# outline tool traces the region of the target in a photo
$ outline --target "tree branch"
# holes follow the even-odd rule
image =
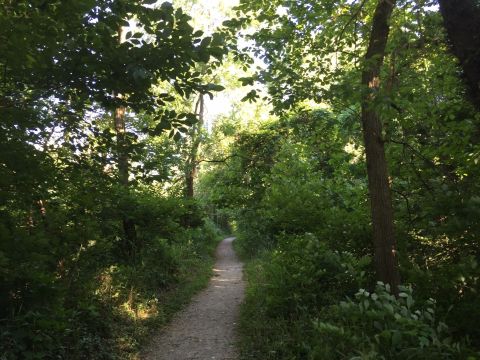
[[[203,159],[197,160],[197,164],[200,164],[201,162],[216,163],[224,163],[228,160],[235,157],[239,157],[243,159],[250,160],[252,160],[251,159],[238,154],[233,154],[221,159]]]
[[[342,29],[339,35],[336,39],[336,43],[339,44],[340,40],[342,39],[345,32],[348,27],[358,16],[365,5],[367,1],[368,0],[363,0],[359,5],[359,6],[355,12],[354,12],[345,25]],[[338,47],[335,51],[337,52],[338,51]]]

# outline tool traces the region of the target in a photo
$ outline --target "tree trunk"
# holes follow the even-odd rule
[[[464,79],[467,86],[467,92],[470,99],[478,111],[480,111],[480,6],[473,0],[439,0],[440,9],[444,22],[452,52],[458,58],[463,71]]]
[[[115,111],[114,120],[117,142],[117,156],[118,176],[120,185],[128,192],[129,190],[129,174],[128,151],[128,147],[126,135],[125,114],[125,109],[123,106],[119,106]],[[134,221],[127,216],[123,216],[122,222],[125,235],[125,238],[123,246],[125,252],[130,256],[134,254],[137,241],[137,236]]]
[[[194,181],[196,177],[197,173],[197,164],[198,150],[200,145],[201,139],[200,137],[201,133],[201,129],[204,123],[204,98],[203,94],[200,94],[195,110],[199,117],[199,122],[192,129],[192,145],[191,149],[187,163],[186,176],[186,185],[185,196],[190,199],[194,197]]]
[[[117,157],[118,172],[119,182],[123,187],[128,188],[129,169],[128,161],[127,144],[126,134],[125,115],[125,109],[123,106],[119,106],[115,111],[114,120],[115,129],[117,141]]]
[[[362,121],[367,167],[373,229],[374,251],[374,258],[378,280],[390,285],[393,293],[397,294],[400,281],[393,220],[393,211],[388,173],[382,131],[382,122],[376,108],[376,98],[380,85],[380,72],[383,62],[389,31],[389,22],[395,4],[395,0],[379,0],[374,15],[370,39],[365,59],[364,69],[362,73],[362,85],[364,89],[362,96]]]
[[[129,165],[128,146],[126,133],[125,112],[126,110],[124,106],[119,106],[115,109],[114,118],[114,124],[117,142],[117,162],[119,183],[127,193],[129,190]],[[134,220],[124,215],[122,221],[125,237],[123,247],[128,256],[133,256],[135,253],[137,245],[137,235]],[[123,42],[123,30],[120,26],[118,33],[119,42]],[[122,96],[117,93],[117,97],[119,98]]]
[[[192,199],[194,196],[194,182],[196,175],[196,166],[193,166],[192,169],[189,170],[186,176],[186,198]]]

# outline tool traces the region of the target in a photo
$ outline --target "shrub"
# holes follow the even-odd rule
[[[303,235],[284,235],[279,237],[277,249],[271,252],[265,252],[260,259],[252,261],[247,268],[248,287],[245,304],[242,309],[241,323],[243,355],[247,358],[264,359],[304,359],[311,353],[314,332],[312,318],[318,316],[324,307],[332,305],[344,298],[344,294],[354,294],[357,289],[370,281],[370,259],[365,257],[358,259],[348,252],[340,252],[331,250],[326,243],[311,234]]]
[[[268,280],[264,290],[268,297],[266,306],[272,314],[291,314],[296,312],[309,311],[333,304],[345,295],[353,294],[359,286],[365,285],[369,273],[368,268],[370,261],[368,257],[357,259],[350,253],[330,250],[327,245],[312,234],[307,234],[296,236],[284,236],[280,239],[278,248],[273,252],[269,263],[265,265],[266,276]]]
[[[417,306],[412,295],[412,289],[408,287],[402,287],[398,299],[391,294],[389,286],[379,282],[374,292],[370,293],[364,289],[358,290],[354,300],[347,300],[330,307],[324,319],[315,321],[315,345],[311,356],[315,359],[465,359],[467,355],[465,348],[458,343],[453,343],[450,337],[448,328],[443,322],[439,322],[435,316],[435,302],[431,299],[423,306]]]

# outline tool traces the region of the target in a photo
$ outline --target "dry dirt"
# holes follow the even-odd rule
[[[235,348],[236,334],[235,330],[238,319],[239,307],[244,295],[244,283],[242,279],[242,263],[238,260],[232,247],[233,238],[226,238],[219,245],[216,252],[216,262],[214,268],[214,274],[207,288],[194,297],[190,305],[176,316],[168,326],[152,340],[150,345],[143,354],[142,359],[147,360],[208,360],[212,359],[221,360],[237,359],[237,353]]]

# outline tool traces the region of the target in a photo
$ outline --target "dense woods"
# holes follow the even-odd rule
[[[242,308],[239,345],[243,359],[474,359],[480,356],[479,306],[480,214],[480,101],[480,3],[476,0],[436,1],[430,0],[214,1],[189,0],[166,2],[128,0],[44,1],[3,1],[0,5],[0,359],[102,359],[135,358],[149,333],[167,322],[209,279],[213,249],[223,231],[236,233],[235,247],[246,263],[247,296]]]
[[[1,320],[0,352],[3,359],[83,358],[114,358],[117,354],[135,352],[147,322],[162,322],[208,279],[211,253],[219,234],[196,200],[183,196],[182,169],[187,166],[186,158],[177,154],[191,148],[187,134],[199,115],[193,104],[196,99],[220,88],[198,70],[205,66],[210,72],[218,66],[225,53],[222,37],[217,33],[207,37],[190,25],[191,17],[167,2],[156,8],[139,1],[5,1],[0,6],[2,86],[0,91],[1,127],[0,314]]]

